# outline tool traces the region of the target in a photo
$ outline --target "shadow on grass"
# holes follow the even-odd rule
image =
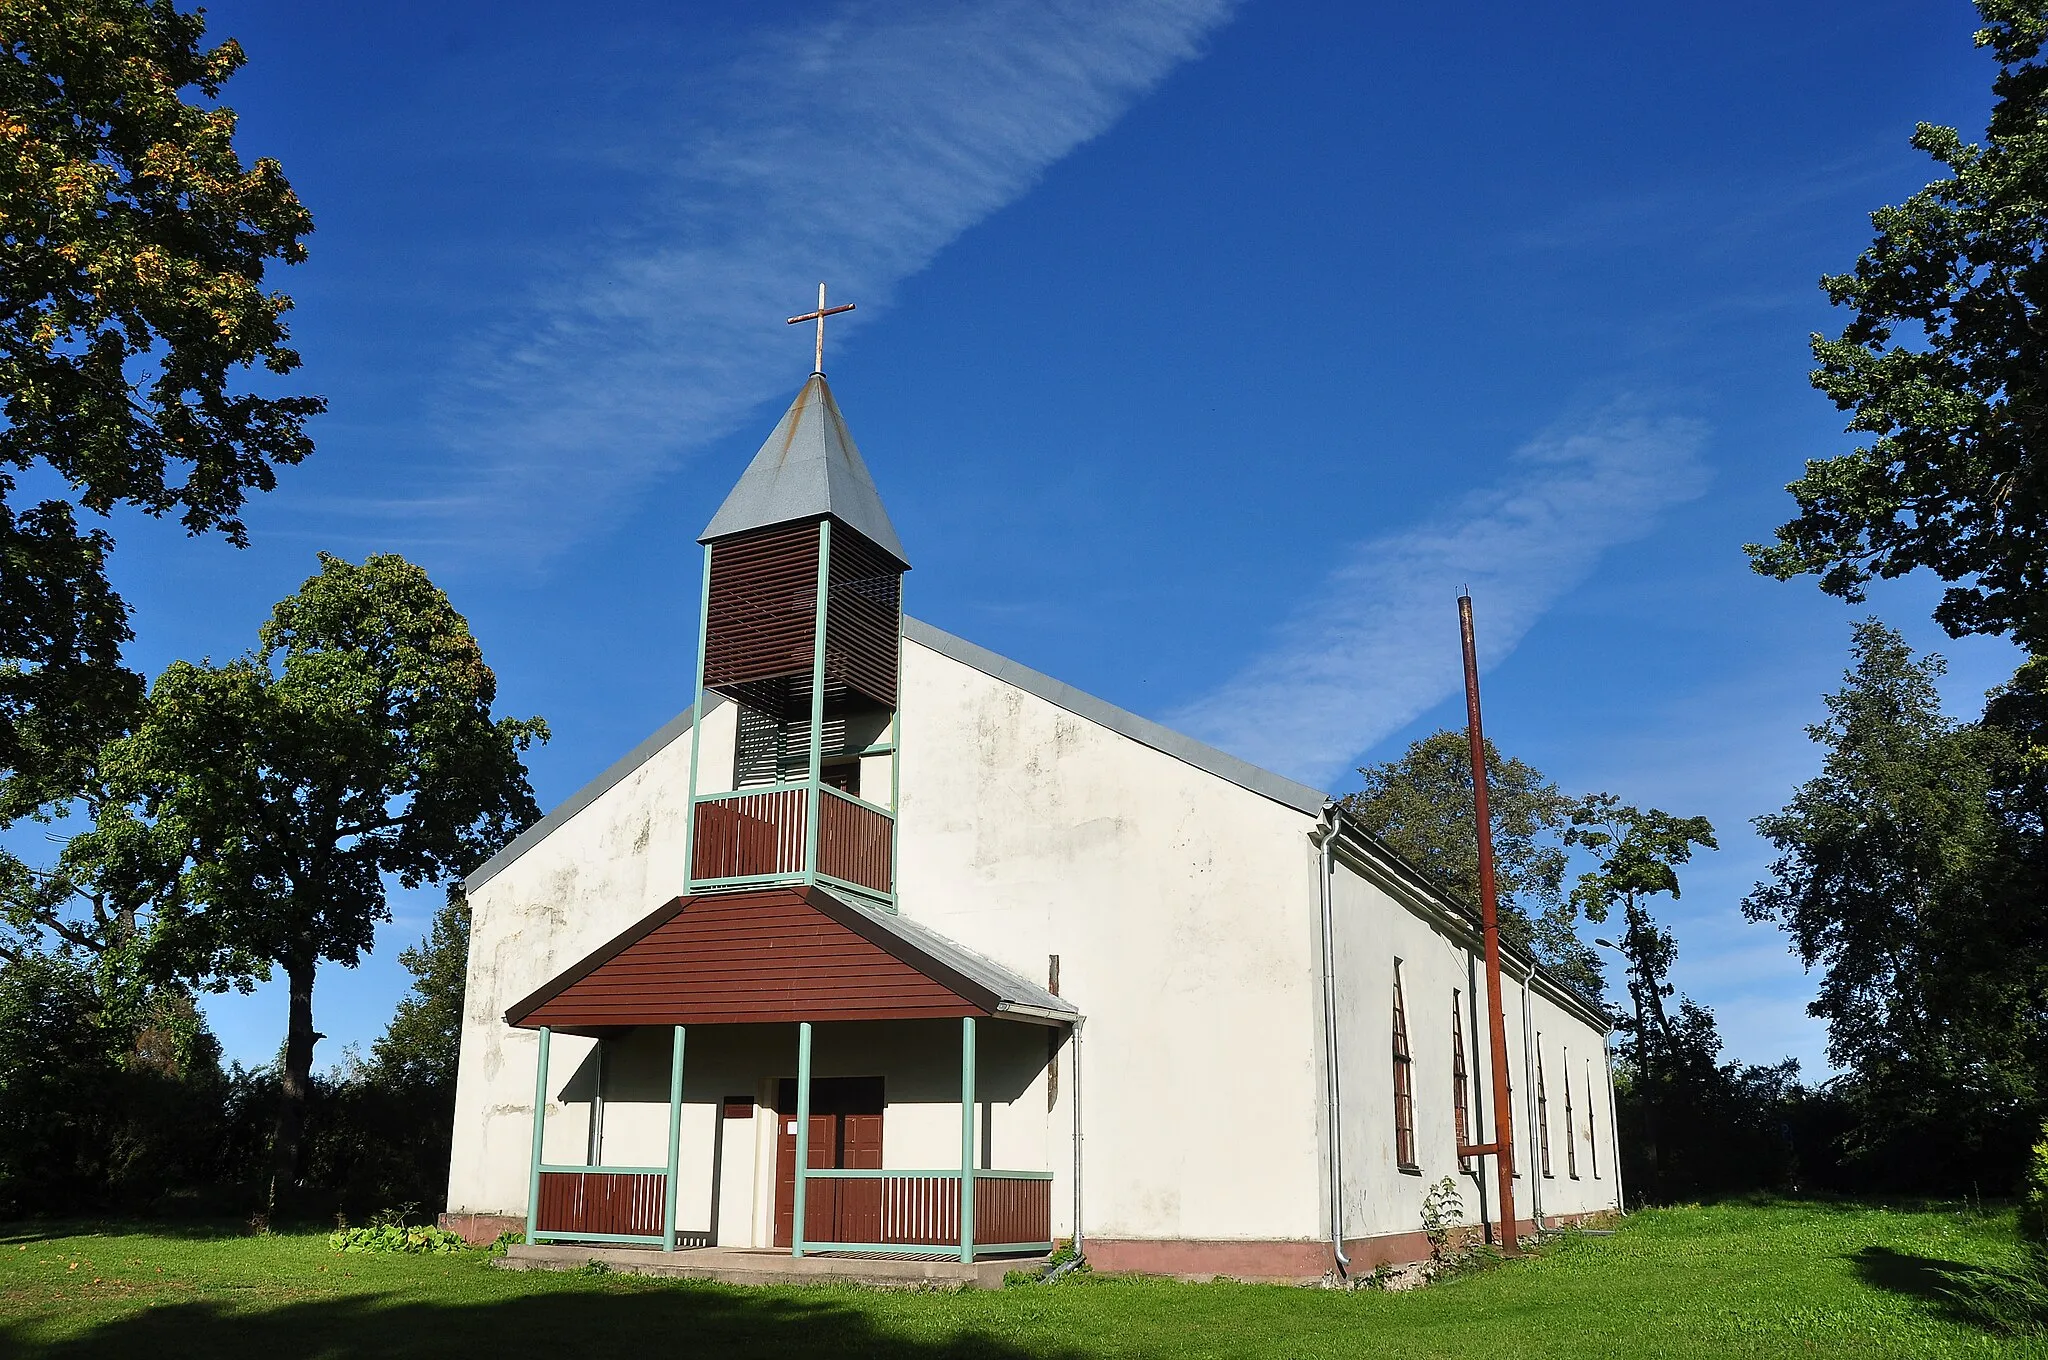
[[[0,1244],[11,1245],[84,1237],[144,1235],[155,1238],[185,1241],[210,1241],[231,1238],[247,1238],[253,1235],[247,1223],[224,1220],[176,1219],[159,1220],[125,1218],[103,1220],[81,1219],[24,1220],[0,1224]],[[308,1223],[301,1231],[324,1230]]]
[[[756,1356],[809,1360],[844,1357],[901,1357],[905,1360],[1083,1360],[1085,1352],[1065,1347],[1032,1348],[969,1330],[930,1340],[891,1330],[846,1295],[819,1291],[815,1298],[707,1286],[669,1285],[539,1294],[469,1304],[387,1300],[374,1294],[310,1301],[261,1310],[230,1310],[209,1301],[162,1306],[108,1321],[82,1336],[45,1345],[33,1345],[20,1329],[0,1328],[0,1355],[60,1360],[130,1360],[137,1356],[234,1358],[316,1355],[372,1360],[446,1359],[451,1355]]]
[[[2031,1335],[2048,1332],[2048,1272],[1978,1265],[1899,1252],[1887,1247],[1869,1246],[1850,1256],[1864,1282],[1878,1289],[1923,1299],[1949,1320],[2003,1335]]]

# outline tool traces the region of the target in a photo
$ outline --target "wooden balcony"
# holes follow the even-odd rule
[[[783,786],[765,791],[717,795],[700,799],[696,805],[691,878],[699,882],[801,876],[804,871],[808,790],[805,786]]]
[[[886,812],[827,787],[823,789],[819,815],[818,869],[821,874],[869,889],[886,896],[892,892],[892,857],[894,821]]]
[[[814,789],[806,783],[699,797],[695,809],[691,877],[692,885],[719,885],[805,878],[812,867],[806,864],[808,816]],[[818,801],[817,875],[887,897],[893,893],[893,819],[887,811],[826,786],[814,790]]]

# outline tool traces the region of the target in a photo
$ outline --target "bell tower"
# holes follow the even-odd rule
[[[689,892],[772,883],[816,883],[847,890],[893,910],[898,772],[897,721],[904,552],[822,372],[813,372],[700,537],[706,558],[690,769]],[[701,766],[706,696],[715,693],[737,707],[731,781]]]

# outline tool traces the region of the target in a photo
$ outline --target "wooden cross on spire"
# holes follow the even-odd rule
[[[823,369],[824,322],[826,317],[854,310],[856,304],[846,304],[828,308],[826,304],[826,285],[822,281],[818,286],[818,308],[813,312],[789,318],[787,324],[798,324],[811,321],[816,322],[814,373],[822,375]]]

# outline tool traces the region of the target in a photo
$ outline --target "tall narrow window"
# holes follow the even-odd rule
[[[1520,1178],[1522,1174],[1517,1145],[1511,1141],[1506,1153],[1512,1177]],[[1513,1070],[1511,1066],[1506,1076],[1507,1106],[1511,1111],[1519,1107],[1514,1104],[1515,1092],[1513,1081]]]
[[[1394,982],[1392,1046],[1396,1159],[1400,1170],[1419,1173],[1415,1150],[1412,1085],[1412,1061],[1399,965],[1397,960]]]
[[[1453,990],[1453,1104],[1456,1142],[1460,1150],[1470,1144],[1469,1121],[1469,1080],[1462,1026],[1460,992]],[[1458,1157],[1460,1171],[1471,1172],[1472,1159],[1461,1152]]]
[[[1577,1134],[1574,1119],[1574,1108],[1569,1073],[1569,1054],[1567,1048],[1562,1055],[1565,1086],[1565,1110],[1564,1119],[1566,1135],[1567,1173],[1570,1179],[1579,1179],[1578,1161],[1576,1152]]]
[[[1553,1177],[1548,1119],[1545,1074],[1541,1052],[1539,1033],[1536,1057],[1536,1097],[1539,1170],[1544,1178]]]
[[[1590,1067],[1590,1061],[1586,1065],[1585,1077],[1587,1120],[1586,1130],[1592,1174],[1595,1179],[1600,1179],[1597,1143],[1597,1121]]]

